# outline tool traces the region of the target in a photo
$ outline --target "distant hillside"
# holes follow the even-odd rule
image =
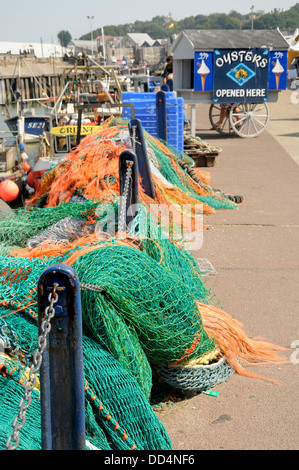
[[[154,39],[168,38],[172,34],[177,34],[185,29],[251,29],[251,14],[242,15],[233,9],[229,14],[219,13],[213,13],[209,15],[199,15],[188,17],[178,21],[162,16],[155,16],[149,21],[143,21],[137,20],[133,23],[129,23],[121,25],[110,25],[104,26],[105,35],[118,36],[122,36],[129,32],[134,33],[147,33]],[[288,29],[294,29],[299,27],[299,3],[288,10],[280,13],[274,13],[254,12],[255,17],[254,22],[254,29],[275,29],[278,27],[283,30]],[[102,33],[100,28],[93,31],[93,38]],[[80,39],[90,39],[90,32],[80,37]]]

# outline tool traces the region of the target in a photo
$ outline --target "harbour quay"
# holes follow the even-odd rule
[[[64,68],[68,64],[61,58],[46,57],[42,58],[38,58],[33,54],[27,54],[16,55],[4,54],[0,54],[0,104],[9,104],[16,101],[18,94],[27,99],[34,99],[44,97],[53,97],[57,96],[61,83]]]

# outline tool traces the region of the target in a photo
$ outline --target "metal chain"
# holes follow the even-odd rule
[[[25,384],[24,389],[24,395],[19,404],[19,413],[14,420],[12,425],[14,432],[8,439],[6,443],[6,450],[16,450],[20,441],[19,431],[24,427],[26,420],[26,410],[30,407],[32,391],[35,388],[37,380],[37,375],[42,364],[43,354],[47,344],[47,337],[51,330],[51,326],[50,322],[55,314],[54,304],[58,302],[58,295],[56,291],[58,284],[54,284],[53,291],[48,295],[49,306],[46,307],[45,312],[45,319],[41,324],[40,328],[41,330],[41,334],[38,339],[38,347],[34,355],[31,367],[29,373],[29,378]],[[15,446],[11,441],[15,441]],[[18,422],[19,419],[20,425]]]
[[[21,349],[18,343],[18,339],[17,335],[13,329],[6,323],[6,321],[1,318],[0,319],[0,340],[2,344],[3,342],[3,348],[5,351],[9,351],[11,353],[15,353],[15,355],[17,351]]]
[[[101,287],[102,286],[90,284],[85,283],[81,283],[80,286],[82,290],[87,290],[97,292],[103,292],[106,290]]]
[[[132,129],[132,145],[133,143],[132,148],[134,153],[136,154],[136,126],[133,126]]]
[[[119,223],[119,227],[124,227],[127,225],[125,224],[126,210],[127,200],[129,191],[129,187],[130,179],[132,175],[132,171],[133,163],[132,161],[127,161],[127,165],[128,167],[127,169],[125,181],[123,194],[121,197],[120,206]]]
[[[159,168],[159,164],[158,160],[155,155],[154,151],[146,142],[146,151],[150,159],[154,165],[158,168]],[[136,146],[137,144],[141,146],[143,145],[138,141],[136,139],[136,126],[133,126],[132,129],[132,139],[131,137],[132,143],[132,148],[134,153],[136,154]]]

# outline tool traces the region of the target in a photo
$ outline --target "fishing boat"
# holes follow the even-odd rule
[[[17,113],[17,115],[6,118],[5,122],[13,135],[17,136],[19,133],[19,127],[22,126],[23,138],[25,142],[37,142],[44,131],[46,120],[49,116],[49,112],[42,115],[37,115],[34,108],[30,108],[28,109],[24,109],[21,113]]]
[[[89,134],[96,132],[102,127],[100,125],[101,119],[96,113],[92,112],[87,115],[80,115],[80,122],[78,122],[78,114],[65,112],[61,120],[57,122],[55,116],[51,116],[47,121],[40,142],[37,161],[32,171],[41,171],[48,170],[53,163],[58,163],[66,157],[82,138]]]
[[[112,116],[122,116],[122,93],[129,85],[127,77],[118,76],[116,68],[112,66],[101,66],[90,58],[92,65],[69,67],[65,68],[62,75],[62,82],[63,86],[49,116],[46,119],[41,136],[38,157],[33,171],[39,171],[50,168],[52,164],[60,161],[74,149],[86,135],[97,132],[101,127],[106,119]]]
[[[0,216],[1,220],[8,213],[6,212],[16,208],[23,207],[26,199],[29,195],[28,189],[26,187],[27,176],[22,164],[21,165],[20,149],[16,138],[7,136],[7,133],[1,131],[0,142]]]
[[[16,154],[16,140],[12,137],[7,137],[7,133],[2,132],[0,136],[0,177],[2,178],[12,174],[15,168]]]
[[[68,114],[68,115],[77,113],[78,106],[82,104],[88,104],[93,102],[114,104],[121,101],[122,97],[122,91],[127,91],[131,85],[131,78],[119,74],[119,65],[103,66],[99,64],[91,57],[87,56],[87,61],[86,65],[78,65],[77,61],[75,65],[67,66],[62,70],[60,89],[55,97],[48,96],[47,90],[41,89],[41,97],[32,99],[24,99],[20,95],[17,101],[17,112],[13,117],[6,106],[7,118],[5,122],[11,132],[16,136],[22,134],[22,142],[38,142],[46,129],[49,118],[55,117],[57,123]]]
[[[42,136],[40,142],[37,160],[35,165],[32,171],[42,171],[47,170],[51,167],[53,163],[58,163],[74,150],[84,137],[97,132],[103,128],[106,120],[114,116],[122,116],[122,106],[129,106],[134,117],[134,108],[131,104],[115,103],[107,103],[107,101],[97,101],[89,102],[82,102],[76,109],[77,113],[69,112],[74,111],[73,106],[64,112],[63,116],[58,119],[58,116],[53,115],[48,119]]]
[[[22,62],[28,67],[29,71],[35,82],[37,87],[40,91],[40,98],[26,98],[25,100],[20,82],[21,78],[21,58],[17,59],[18,73],[15,78],[16,82],[15,89],[13,92],[17,107],[15,115],[11,115],[7,105],[5,103],[7,117],[4,121],[14,136],[16,137],[21,135],[24,142],[36,142],[39,140],[39,136],[42,135],[45,124],[45,120],[50,113],[53,101],[55,98],[48,95],[47,89],[43,88],[39,80],[34,75],[27,62],[22,57]],[[39,112],[40,105],[44,108],[44,112]]]

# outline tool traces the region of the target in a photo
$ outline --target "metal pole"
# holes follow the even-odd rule
[[[76,145],[77,147],[80,143],[81,137],[81,129],[82,117],[82,113],[83,109],[82,106],[79,106],[78,109],[78,113],[77,130]]]
[[[87,104],[79,105],[78,108],[78,114],[77,131],[76,142],[76,146],[80,144],[81,137],[82,115],[83,109],[92,109],[102,107],[115,108],[126,107],[130,107],[131,115],[133,119],[135,115],[134,104],[132,103],[108,103],[99,101],[95,101],[91,104]]]
[[[92,25],[92,21],[94,18],[94,16],[87,16],[87,17],[90,21],[90,25],[91,41],[91,50],[92,54],[91,54],[93,58],[93,38]]]
[[[253,14],[254,9],[254,5],[253,4],[250,8],[251,12],[251,30],[253,30],[253,26],[254,12]]]
[[[105,42],[104,29],[102,26],[101,30],[102,34],[103,49],[103,53],[104,65],[106,64],[106,51]]]
[[[63,264],[58,264],[45,269],[38,282],[38,311],[39,327],[46,316],[46,308],[49,304],[49,297],[55,283],[58,300],[55,306],[55,314],[51,321],[51,329],[47,339],[47,343],[40,372],[42,431],[42,450],[85,450],[85,417],[82,330],[80,284],[76,273],[70,266]]]

